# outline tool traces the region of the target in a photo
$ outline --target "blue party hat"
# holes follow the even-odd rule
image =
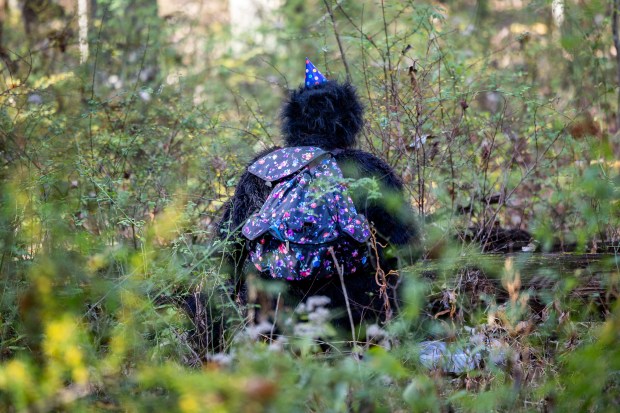
[[[307,57],[306,62],[305,88],[309,88],[316,85],[327,83],[327,79],[314,65]]]

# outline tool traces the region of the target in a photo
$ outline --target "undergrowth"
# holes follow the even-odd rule
[[[233,38],[220,9],[197,17],[178,10],[166,15],[152,3],[101,0],[89,5],[88,57],[80,50],[75,12],[54,1],[39,9],[4,9],[2,14],[0,108],[0,406],[7,411],[359,411],[617,411],[619,402],[620,317],[618,304],[620,191],[616,66],[611,2],[565,2],[563,22],[554,22],[550,2],[380,2],[373,4],[287,0],[247,36]],[[398,315],[386,325],[358,326],[353,340],[348,326],[337,325],[320,297],[300,308],[289,304],[278,283],[255,284],[256,295],[273,298],[245,308],[234,300],[232,275],[222,256],[230,242],[216,241],[215,224],[244,166],[259,150],[279,142],[276,111],[288,88],[296,86],[307,54],[332,78],[350,78],[364,100],[366,122],[360,146],[387,160],[403,178],[408,197],[420,216],[423,260],[399,271],[403,294]],[[495,250],[535,251],[511,256],[480,254]],[[568,255],[539,255],[541,251],[576,251],[576,262]],[[509,235],[526,234],[516,244]]]

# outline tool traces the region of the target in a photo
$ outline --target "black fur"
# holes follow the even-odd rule
[[[356,137],[363,125],[363,108],[356,94],[355,88],[348,83],[340,83],[333,81],[307,89],[303,86],[293,91],[283,106],[281,114],[282,132],[286,146],[316,146],[330,150],[339,148],[343,149],[353,147],[356,143]]]
[[[282,132],[287,146],[317,146],[327,150],[341,149],[334,155],[346,178],[356,179],[374,176],[379,183],[382,196],[378,199],[369,198],[367,190],[360,188],[351,194],[357,209],[367,217],[377,231],[377,237],[380,244],[389,246],[385,249],[380,248],[380,263],[385,272],[398,267],[398,259],[416,257],[417,235],[414,214],[403,194],[403,184],[388,164],[370,153],[350,148],[356,144],[356,136],[363,124],[363,108],[352,85],[330,82],[310,89],[300,88],[292,92],[288,100],[284,103],[282,113]],[[263,180],[248,172],[247,167],[240,179],[233,197],[226,206],[220,225],[220,237],[236,235],[237,243],[230,258],[234,265],[239,292],[243,290],[244,277],[242,273],[247,256],[244,239],[240,235],[240,229],[251,214],[260,209],[271,190]],[[375,280],[375,268],[369,268],[366,274],[345,275],[345,283],[355,321],[376,319],[382,314],[383,300],[379,298],[379,287]],[[345,301],[338,276],[322,280],[287,281],[289,296],[298,301],[307,296],[318,294],[331,297],[333,307],[341,310],[345,308]],[[255,160],[278,148],[274,147],[259,154]]]

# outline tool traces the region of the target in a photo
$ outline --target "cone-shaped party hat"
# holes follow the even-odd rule
[[[325,77],[314,65],[308,58],[306,58],[305,81],[305,88],[309,88],[313,86],[325,83],[328,81]]]

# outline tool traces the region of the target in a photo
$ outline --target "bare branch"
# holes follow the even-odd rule
[[[348,83],[352,80],[351,75],[348,63],[340,37],[336,24],[335,19],[331,5],[329,0],[323,0],[331,20],[334,33],[340,52],[343,63],[345,67],[346,75],[346,79]]]

